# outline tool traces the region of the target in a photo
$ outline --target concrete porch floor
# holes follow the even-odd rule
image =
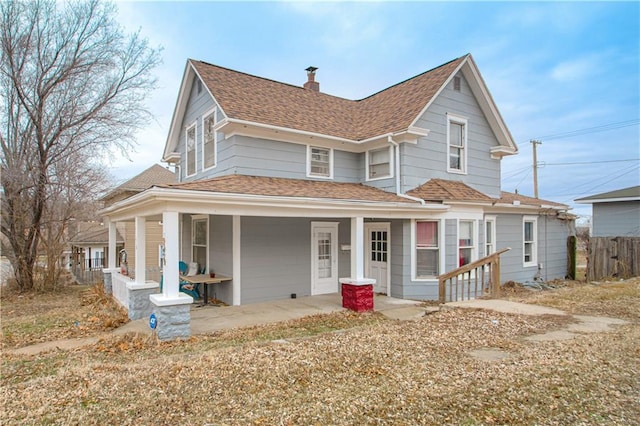
[[[220,307],[211,305],[200,307],[196,304],[191,305],[191,335],[199,335],[211,333],[218,330],[272,323],[305,317],[310,315],[343,311],[341,296],[337,293],[332,294],[300,297],[295,299],[287,299],[236,306],[224,306]],[[374,311],[380,312],[394,319],[407,319],[418,318],[424,315],[426,308],[417,306],[422,302],[417,301],[398,299],[381,295],[374,295]],[[113,334],[122,334],[131,332],[150,333],[148,317],[132,321],[115,330]]]

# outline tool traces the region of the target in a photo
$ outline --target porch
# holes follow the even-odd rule
[[[191,335],[204,335],[220,330],[261,325],[302,318],[306,316],[344,311],[341,296],[337,293],[271,301],[237,306],[216,307],[212,306],[200,308],[195,305],[191,305]],[[377,294],[374,297],[374,312],[380,312],[394,319],[408,319],[421,317],[425,312],[427,308],[420,306],[421,301],[399,299]],[[116,330],[117,335],[132,332],[150,334],[149,318],[142,318],[130,322]]]

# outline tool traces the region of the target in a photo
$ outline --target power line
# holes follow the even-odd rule
[[[616,176],[593,187],[592,187],[587,191],[585,191],[577,195],[586,195],[592,193],[596,189],[606,184],[626,175],[635,171],[638,169],[640,169],[640,165],[636,165],[638,166],[633,166],[629,168],[625,169],[625,171],[617,176]],[[572,201],[573,197],[570,199],[568,199],[562,202]]]
[[[579,162],[554,163],[548,163],[543,161],[539,162],[541,166],[555,166],[578,165],[589,165],[593,164],[614,163],[623,162],[640,161],[640,158],[632,158],[634,159],[616,160],[595,161]]]
[[[635,119],[618,122],[610,123],[597,126],[586,128],[580,129],[533,138],[539,140],[551,140],[583,135],[619,129],[621,128],[633,126],[640,124],[640,119]]]

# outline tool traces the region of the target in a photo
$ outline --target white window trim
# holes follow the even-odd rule
[[[445,250],[444,235],[441,233],[444,231],[443,220],[441,219],[426,218],[424,219],[411,219],[411,226],[410,238],[411,246],[411,280],[418,282],[437,282],[438,280],[437,276],[431,277],[417,277],[417,269],[416,264],[417,260],[416,255],[416,234],[417,222],[428,221],[434,221],[438,223],[439,255],[439,270],[442,274],[445,269],[445,264],[446,254]]]
[[[538,262],[538,230],[537,223],[538,219],[537,216],[523,216],[522,227],[522,251],[523,267],[530,267],[537,266]],[[533,236],[532,257],[531,261],[527,262],[525,260],[525,222],[533,222]]]
[[[496,241],[496,216],[485,216],[484,221],[484,256],[488,256],[493,253],[497,252]],[[487,240],[486,225],[487,221],[493,223],[492,229],[492,233],[491,237],[492,239],[493,251],[490,253],[487,252]]]
[[[186,127],[185,132],[185,177],[195,176],[197,173],[198,156],[197,153],[198,149],[197,148],[197,120],[190,125]],[[193,128],[195,129],[194,140],[194,173],[189,174],[188,159],[188,132]]]
[[[306,176],[310,178],[325,179],[333,179],[334,173],[334,149],[320,146],[307,145],[306,168]],[[323,149],[329,151],[329,176],[316,175],[311,173],[311,157],[312,148]]]
[[[456,243],[457,247],[456,254],[456,263],[457,267],[460,267],[459,263],[460,247],[460,222],[472,222],[472,246],[466,246],[463,248],[471,248],[472,250],[470,263],[478,259],[478,221],[470,219],[466,219],[462,218],[457,220],[456,237]]]
[[[195,236],[195,229],[194,222],[200,220],[206,220],[206,247],[205,245],[206,251],[206,265],[204,265],[206,267],[206,271],[209,271],[209,248],[210,250],[209,234],[210,228],[209,215],[192,215],[191,218],[191,239],[190,243],[191,247],[191,262],[195,262],[195,259],[193,259],[193,252]],[[204,266],[199,264],[199,269]]]
[[[384,179],[393,178],[394,176],[393,146],[389,146],[388,147],[384,147],[371,149],[366,152],[366,181],[374,181]],[[370,152],[375,151],[382,150],[386,148],[388,149],[389,157],[389,174],[384,176],[370,177]]]
[[[214,139],[213,143],[214,155],[214,162],[212,166],[206,167],[205,166],[205,120],[212,116],[214,120],[214,127],[218,120],[217,111],[217,107],[215,107],[203,114],[202,119],[202,129],[201,146],[202,152],[201,167],[203,171],[209,170],[214,168],[217,166],[218,154],[217,148],[218,138],[218,132],[214,129]]]
[[[468,138],[468,122],[467,118],[449,113],[446,113],[447,120],[446,127],[446,136],[447,148],[446,152],[447,172],[466,175],[468,170],[467,157],[467,152],[469,147]],[[451,123],[463,125],[464,131],[464,144],[462,150],[462,156],[461,160],[462,164],[462,169],[452,169],[450,166],[450,148],[451,150],[450,137]]]

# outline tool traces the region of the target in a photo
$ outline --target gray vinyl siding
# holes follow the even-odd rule
[[[198,174],[197,178],[208,178],[232,174],[300,179],[307,179],[307,146],[304,145],[238,135],[234,135],[226,139],[218,139],[218,162],[215,168],[210,169]],[[334,173],[333,180],[341,182],[360,182],[364,167],[364,154],[357,154],[338,150],[334,150]]]
[[[567,274],[567,240],[572,231],[569,227],[567,221],[560,220],[553,216],[543,216],[538,219],[538,233],[540,242],[538,252],[538,263],[542,266],[541,273],[541,278],[546,281],[556,279],[564,279]]]
[[[618,236],[625,237],[640,237],[640,201],[623,201],[619,202],[593,203],[593,211],[592,236],[597,237],[614,237]]]
[[[242,217],[241,222],[241,265],[242,269],[241,284],[241,304],[288,298],[293,292],[299,297],[311,295],[311,218]],[[338,222],[338,244],[350,244],[350,224],[349,219],[334,220],[325,218],[325,222]],[[346,277],[350,276],[350,252],[340,250],[338,245],[338,277]]]
[[[509,281],[522,282],[532,281],[538,272],[538,266],[523,267],[523,215],[515,214],[499,214],[496,219],[496,249],[499,250],[503,248],[510,247],[509,251],[501,255],[501,283]],[[566,241],[571,232],[567,221],[560,220],[552,216],[538,216],[537,223],[537,262],[542,265],[539,276],[544,280],[550,280],[564,278],[567,271],[567,256]]]
[[[391,254],[389,267],[391,268],[390,275],[390,297],[402,298],[404,293],[404,285],[405,277],[410,276],[410,263],[409,251],[410,239],[407,232],[405,236],[405,222],[409,226],[409,220],[392,220],[390,226],[390,240]]]
[[[460,73],[461,81],[461,92],[454,91],[451,83],[447,85],[426,111],[418,120],[416,126],[430,130],[429,136],[418,139],[418,144],[400,144],[402,183],[403,192],[410,190],[433,178],[460,181],[492,197],[500,197],[500,160],[491,159],[490,149],[499,144],[464,77]],[[467,118],[467,174],[447,173],[448,158],[447,144],[447,112]]]
[[[202,126],[202,116],[216,106],[215,102],[207,90],[203,89],[198,95],[197,90],[197,85],[194,80],[187,103],[183,120],[180,127],[179,140],[177,150],[181,155],[180,164],[180,181],[199,179],[198,173],[202,170],[202,148],[201,144],[203,127]],[[196,121],[196,174],[187,178],[185,142],[186,142],[186,128],[191,126]],[[219,120],[222,116],[220,111],[218,116]]]

